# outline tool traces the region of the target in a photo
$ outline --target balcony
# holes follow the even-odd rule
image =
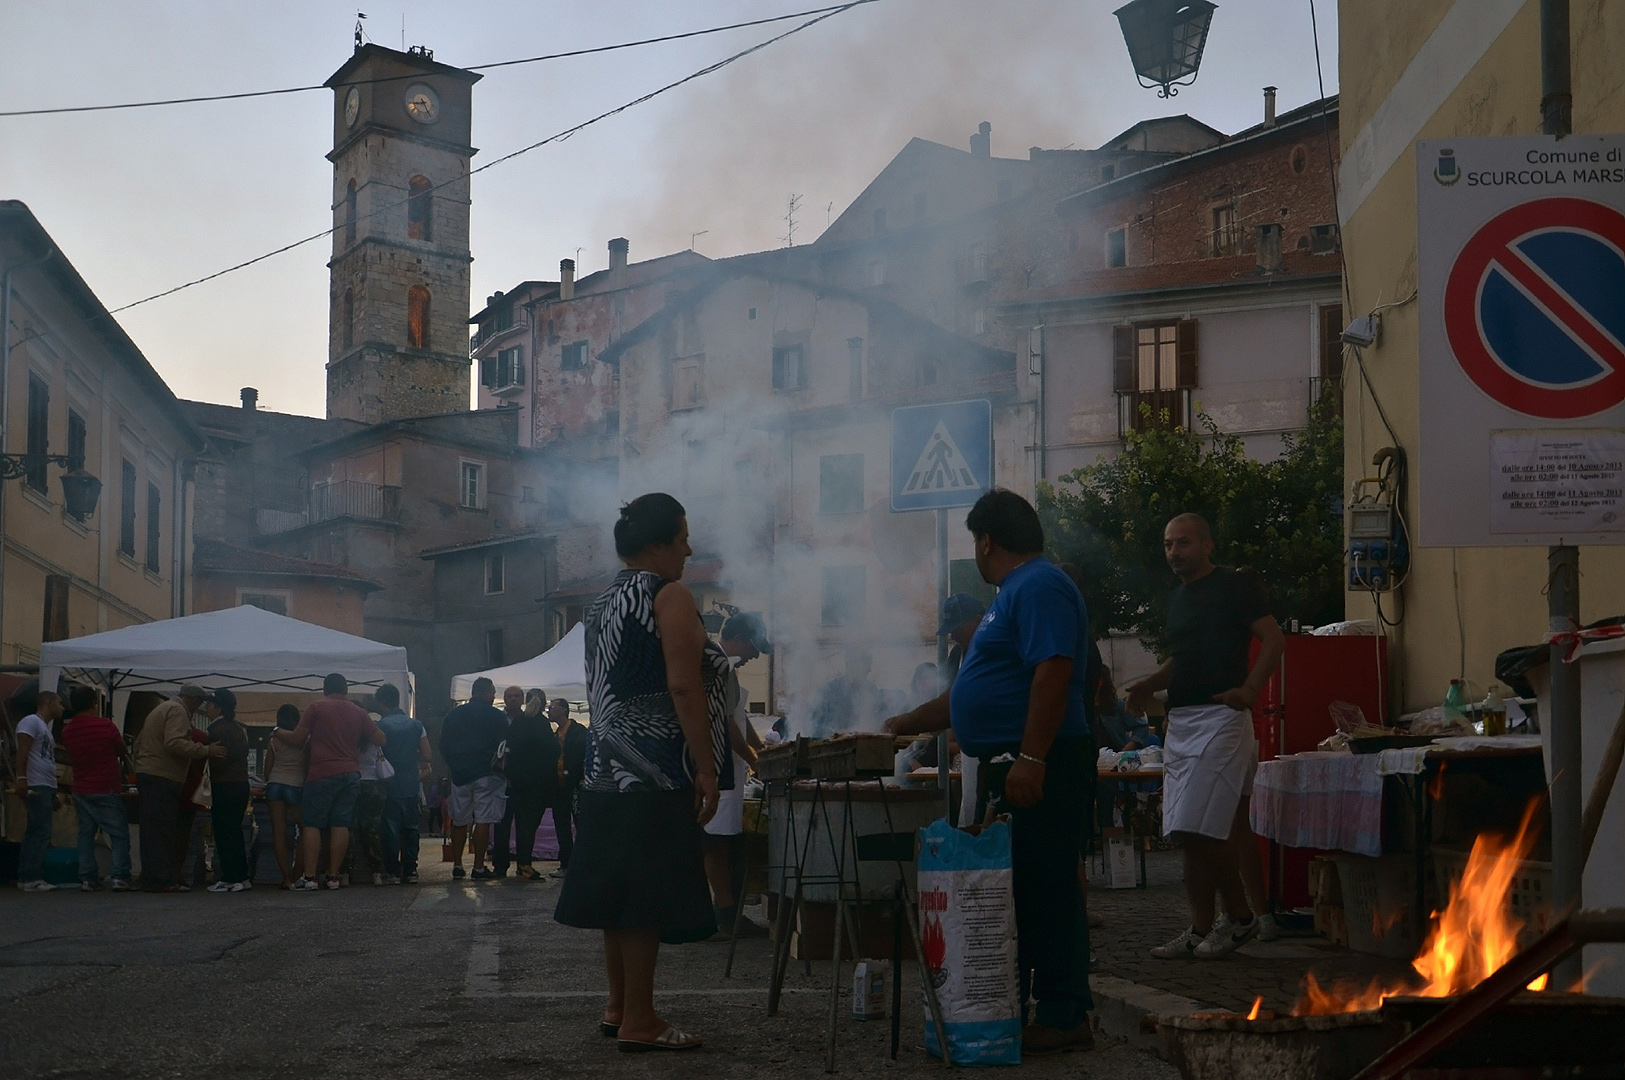
[[[342,518],[394,522],[399,520],[401,487],[354,481],[343,481],[313,486],[308,494],[306,508],[301,510],[261,508],[257,512],[257,525],[262,535],[286,532],[321,522]]]
[[[1141,433],[1154,428],[1177,428],[1190,429],[1194,423],[1193,406],[1193,392],[1191,388],[1144,391],[1117,391],[1119,440],[1125,440],[1130,432]]]
[[[470,338],[470,354],[472,355],[490,342],[518,330],[529,328],[528,318],[521,318],[516,315],[511,321],[494,320],[482,325]]]

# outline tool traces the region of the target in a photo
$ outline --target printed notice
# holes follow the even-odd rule
[[[1621,531],[1625,504],[1625,430],[1496,431],[1491,434],[1491,533],[1555,533],[1567,536]]]

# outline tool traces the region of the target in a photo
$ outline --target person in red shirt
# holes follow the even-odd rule
[[[320,886],[313,876],[303,876],[293,884],[294,891],[340,888],[339,870],[344,860],[360,781],[359,754],[363,741],[382,746],[388,740],[366,712],[348,699],[348,681],[342,674],[334,673],[324,677],[324,698],[307,707],[296,729],[276,729],[273,737],[289,747],[308,743],[306,780],[301,797],[302,829],[300,843],[304,865],[316,873],[323,830],[329,831],[329,872]]]
[[[133,773],[133,767],[123,736],[111,719],[96,714],[99,695],[92,687],[75,686],[68,695],[71,716],[61,734],[61,745],[68,751],[73,767],[73,796],[78,816],[78,850],[80,890],[89,892],[98,889],[98,870],[94,846],[97,829],[106,835],[111,846],[112,862],[109,886],[114,891],[130,890],[131,864],[128,816],[122,795],[124,784],[122,765]]]

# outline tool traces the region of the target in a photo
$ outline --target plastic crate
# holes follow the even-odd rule
[[[1509,914],[1524,925],[1518,936],[1519,947],[1526,947],[1550,928],[1553,914],[1551,863],[1523,859],[1512,879],[1507,899]],[[1469,853],[1449,848],[1435,848],[1432,853],[1439,903],[1442,907],[1448,895],[1447,887],[1453,887],[1464,874]]]
[[[1419,948],[1414,919],[1415,893],[1415,858],[1410,853],[1371,857],[1340,853],[1332,857],[1337,867],[1338,883],[1342,896],[1349,947],[1356,951],[1397,959],[1408,959],[1415,956]]]

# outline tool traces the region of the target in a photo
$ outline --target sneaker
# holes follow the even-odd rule
[[[241,887],[234,891],[250,891],[253,887],[252,880],[245,879],[237,884]]]
[[[322,887],[328,890],[337,890],[342,887],[343,883],[342,878],[334,876],[327,876],[322,883]]]
[[[1251,918],[1244,924],[1233,924],[1228,917],[1222,917],[1216,921],[1212,930],[1193,950],[1193,956],[1206,959],[1216,959],[1228,955],[1253,938],[1259,931],[1259,919]]]
[[[230,883],[223,881],[217,881],[207,887],[205,891],[212,894],[221,894],[241,891],[240,887],[235,883]]]
[[[391,886],[400,884],[400,878],[393,875],[382,874],[384,875],[375,875],[375,884],[385,886]]]
[[[418,873],[414,871],[405,875],[402,879],[402,884],[417,884],[419,880]]]
[[[1257,939],[1262,942],[1272,942],[1278,940],[1281,936],[1281,931],[1273,915],[1269,914],[1257,916],[1258,930]]]
[[[566,877],[566,868],[560,867],[550,872],[548,877],[552,879],[562,879]]]
[[[31,892],[45,892],[57,890],[55,886],[43,880],[36,880],[28,882],[19,882],[17,887],[20,891]]]
[[[1175,939],[1161,946],[1154,947],[1149,951],[1152,957],[1162,959],[1173,959],[1190,958],[1195,955],[1195,949],[1202,939],[1197,936],[1192,928],[1188,928]]]
[[[465,873],[463,867],[459,864],[452,867],[452,876],[454,880],[459,880],[465,878]]]
[[[302,876],[292,884],[291,891],[317,891],[320,887],[319,883],[313,878],[308,876]]]
[[[98,891],[98,885],[94,882],[83,881],[79,883],[79,891],[84,892],[93,892]]]
[[[492,870],[483,866],[477,866],[473,868],[470,877],[474,880],[488,880],[499,876]]]
[[[1094,1048],[1094,1038],[1089,1022],[1086,1020],[1075,1028],[1068,1030],[1047,1027],[1036,1023],[1030,1023],[1022,1030],[1022,1056],[1036,1056],[1071,1051],[1086,1051]]]
[[[372,884],[375,886],[380,886],[385,884],[384,875],[378,872],[374,872],[372,875]]]
[[[131,891],[132,885],[128,880],[115,878],[110,881],[109,886],[112,892],[124,892]]]

